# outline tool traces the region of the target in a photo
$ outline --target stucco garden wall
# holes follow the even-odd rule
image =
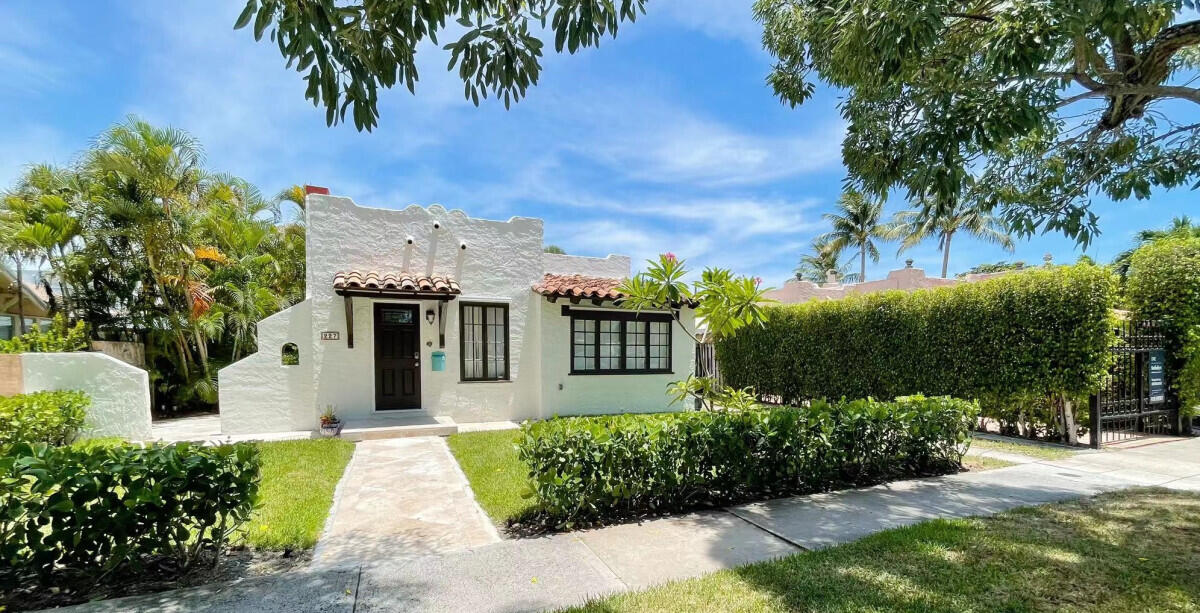
[[[313,400],[312,388],[313,356],[311,334],[311,302],[304,301],[258,322],[258,352],[218,371],[219,405],[222,433],[228,435],[315,429],[319,412]],[[282,362],[282,348],[289,343],[296,344],[299,354],[298,364],[285,366]]]
[[[570,317],[562,315],[561,303],[551,304],[542,299],[542,418],[548,418],[557,415],[579,415],[630,412],[655,412],[688,408],[680,405],[670,405],[670,399],[666,392],[668,384],[685,378],[694,371],[695,351],[694,340],[682,331],[677,323],[672,324],[672,374],[592,375],[584,374],[570,375]],[[694,311],[684,308],[681,318],[694,334]]]
[[[85,392],[91,399],[84,434],[91,437],[115,436],[133,440],[143,440],[151,438],[151,405],[148,372],[101,353],[21,353],[21,371],[25,393],[54,390],[77,390]]]

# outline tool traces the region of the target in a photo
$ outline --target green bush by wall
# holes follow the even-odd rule
[[[1055,398],[1082,399],[1096,387],[1105,370],[1116,284],[1112,274],[1090,264],[1024,271],[982,282],[911,292],[886,292],[772,308],[765,327],[747,327],[717,345],[717,356],[725,383],[793,404],[816,398],[887,398],[918,393],[980,399],[985,412],[1012,430],[1020,422],[1038,421],[1034,428],[1042,435],[1055,424],[1049,414]]]
[[[1174,386],[1182,401],[1181,406],[1186,417],[1194,412],[1195,404],[1200,403],[1200,364],[1195,363],[1200,357],[1200,238],[1180,237],[1158,240],[1138,248],[1131,258],[1126,294],[1130,307],[1138,319],[1163,319],[1167,331],[1170,372],[1174,374]]]
[[[0,456],[0,578],[0,589],[88,585],[103,576],[114,576],[169,557],[175,568],[184,570],[215,555],[229,534],[247,520],[257,497],[260,468],[258,448],[247,443],[209,447],[185,443],[145,447],[122,445],[81,448],[19,443]]]
[[[704,411],[658,414],[563,418],[525,424],[519,446],[520,457],[530,468],[531,482],[542,512],[558,524],[681,509],[875,483],[890,479],[956,471],[978,411],[977,403],[957,399],[914,396],[887,402],[860,400],[830,404],[818,401],[806,407],[768,407],[744,411]]]
[[[90,404],[90,399],[85,393],[77,391],[43,391],[0,398],[0,451],[16,443],[22,442],[64,445],[74,441],[83,425],[86,417],[86,410]]]
[[[45,331],[36,328],[18,337],[7,340],[0,340],[0,353],[60,352],[86,351],[89,345],[90,332],[85,322],[81,321],[72,326],[68,325],[67,320],[62,314],[58,314],[54,318],[49,329]]]

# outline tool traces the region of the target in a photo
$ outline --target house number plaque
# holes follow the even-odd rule
[[[321,340],[326,341],[335,340],[339,340],[341,334],[337,331],[322,331],[320,336]]]

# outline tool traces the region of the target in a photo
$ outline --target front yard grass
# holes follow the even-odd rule
[[[935,521],[880,533],[840,547],[801,554],[591,602],[571,612],[600,613],[671,611],[914,611],[937,612],[974,611],[1200,611],[1200,494],[1157,489],[1122,492],[1080,501],[1013,510],[993,517]]]
[[[969,471],[981,471],[1007,467],[1015,465],[1014,462],[994,458],[979,456],[965,456],[962,460],[962,464],[965,469]]]
[[[353,452],[354,443],[337,439],[316,439],[260,443],[262,462],[262,479],[260,487],[261,507],[255,510],[246,530],[242,543],[254,549],[271,550],[307,549],[315,545],[323,527],[332,503],[334,491]]]
[[[973,437],[970,449],[975,450],[990,450],[1029,456],[1047,460],[1056,460],[1068,458],[1078,453],[1070,448],[1022,442],[1018,440],[1001,441],[980,437]]]
[[[535,506],[535,499],[524,495],[529,492],[528,467],[519,459],[515,446],[520,436],[520,430],[500,430],[453,434],[448,439],[448,445],[467,478],[479,504],[496,524],[505,525],[509,519],[516,519],[530,512]]]

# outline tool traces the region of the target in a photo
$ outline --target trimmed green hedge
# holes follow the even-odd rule
[[[640,415],[564,418],[524,424],[518,455],[528,465],[540,512],[562,526],[577,522],[826,490],[837,487],[863,485],[899,478],[956,471],[978,411],[977,403],[957,399],[914,396],[887,402],[871,400],[845,401],[833,405],[818,401],[806,407],[767,407],[745,411],[709,411]]]
[[[0,398],[0,451],[11,445],[22,442],[33,443],[45,443],[58,446],[73,442],[84,424],[90,399],[85,393],[77,391],[43,391]]]
[[[1174,379],[1173,386],[1182,400],[1181,413],[1186,417],[1194,415],[1196,403],[1200,403],[1200,353],[1200,238],[1181,238],[1160,239],[1137,249],[1131,259],[1127,290],[1128,301],[1138,319],[1163,319],[1167,330],[1170,373]]]
[[[231,532],[247,520],[257,499],[260,469],[259,450],[247,443],[209,447],[185,443],[162,446],[57,447],[19,443],[0,456],[0,587],[6,593],[17,588],[88,586],[103,577],[139,569],[143,564],[169,559],[175,568],[184,571],[199,561],[213,560]]]
[[[1020,411],[1034,412],[1052,396],[1080,399],[1095,389],[1106,368],[1116,284],[1112,273],[1089,264],[1019,272],[986,281],[912,292],[889,292],[850,296],[844,299],[774,307],[764,327],[747,327],[717,345],[717,356],[726,385],[751,389],[791,405],[814,398],[888,398],[917,393],[980,399],[986,414],[1011,423]]]

